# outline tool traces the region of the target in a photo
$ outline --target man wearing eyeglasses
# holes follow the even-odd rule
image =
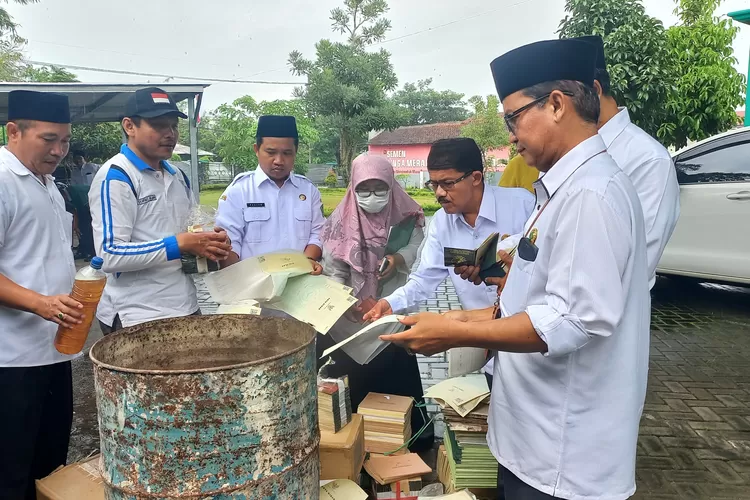
[[[491,233],[514,234],[520,232],[534,206],[534,197],[523,188],[507,188],[488,186],[484,181],[481,151],[473,139],[465,138],[438,140],[432,146],[426,163],[430,179],[426,184],[434,193],[442,207],[431,221],[422,252],[419,266],[405,285],[386,298],[380,300],[372,310],[365,316],[365,320],[373,320],[388,314],[416,309],[422,302],[430,298],[445,279],[450,276],[463,309],[489,308],[496,300],[496,287],[483,285],[477,286],[463,280],[445,266],[444,247],[471,249],[478,248]]]
[[[525,224],[513,264],[500,300],[496,320],[462,321],[427,313],[406,318],[403,323],[412,327],[406,332],[380,338],[427,355],[457,347],[479,347],[496,351],[487,443],[500,465],[498,474],[507,500],[576,499],[624,500],[635,493],[635,462],[639,423],[646,393],[650,332],[650,300],[644,215],[632,182],[607,153],[605,142],[597,133],[599,100],[593,86],[596,48],[581,40],[554,40],[522,46],[494,60],[491,66],[511,134],[510,138],[527,163],[544,173],[534,185],[537,198],[535,209]]]

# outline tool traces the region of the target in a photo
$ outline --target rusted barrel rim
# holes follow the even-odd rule
[[[96,366],[112,371],[122,372],[127,373],[157,375],[162,374],[189,374],[225,371],[255,366],[278,360],[297,353],[307,348],[316,341],[317,333],[312,326],[306,323],[299,322],[306,328],[313,332],[309,341],[295,348],[283,353],[253,361],[231,365],[227,365],[208,368],[190,369],[161,370],[155,369],[150,370],[129,368],[111,365],[102,361],[97,359],[94,355],[94,350],[100,343],[111,342],[110,339],[136,332],[149,327],[157,323],[168,321],[170,319],[162,319],[126,328],[101,338],[93,344],[89,351],[89,357]],[[207,315],[182,318],[178,319],[185,319],[189,318],[193,321],[204,321],[216,315]],[[288,321],[298,321],[289,318]],[[257,317],[258,321],[263,318]]]

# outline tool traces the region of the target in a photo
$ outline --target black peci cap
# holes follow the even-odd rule
[[[256,138],[272,137],[279,138],[289,138],[298,139],[298,132],[295,117],[291,116],[271,115],[264,115],[259,118],[257,127]]]
[[[572,40],[577,40],[589,43],[595,46],[597,51],[596,65],[596,69],[600,69],[607,70],[606,61],[604,49],[604,45],[602,37],[597,35],[593,35],[589,36],[584,36],[580,37],[572,38]]]
[[[67,124],[71,123],[68,97],[62,94],[47,92],[43,92],[19,90],[9,92],[8,99],[8,121],[23,120],[32,120],[45,122]]]
[[[490,64],[497,91],[501,100],[514,93],[541,83],[560,80],[569,80],[581,82],[593,87],[596,58],[596,48],[590,43],[572,39],[540,41],[517,48],[497,58]]]
[[[151,87],[138,90],[133,94],[129,98],[126,105],[124,116],[129,117],[154,118],[167,115],[177,116],[186,120],[187,115],[180,111],[172,97],[164,91],[156,87]]]

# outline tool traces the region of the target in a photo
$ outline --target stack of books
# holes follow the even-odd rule
[[[441,479],[449,491],[480,488],[494,488],[497,483],[497,476],[498,464],[491,452],[488,445],[486,436],[488,429],[487,420],[490,405],[482,403],[466,417],[462,417],[448,407],[444,411],[445,426],[444,443],[445,454],[442,465],[443,473]]]
[[[320,429],[334,433],[338,432],[348,424],[352,419],[352,410],[350,393],[348,381],[348,376],[337,379],[329,379],[319,380],[318,385],[318,405],[319,423]]]
[[[384,454],[388,453],[403,454],[407,452],[407,447],[403,445],[412,437],[411,422],[411,413],[413,405],[413,399],[408,397],[389,395],[377,393],[370,393],[358,406],[358,413],[364,418],[365,436],[365,448],[367,452]]]

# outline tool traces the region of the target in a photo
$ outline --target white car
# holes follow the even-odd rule
[[[721,134],[687,147],[673,156],[680,189],[681,213],[674,232],[657,267],[657,273],[664,275],[675,275],[714,281],[750,285],[750,126]]]

